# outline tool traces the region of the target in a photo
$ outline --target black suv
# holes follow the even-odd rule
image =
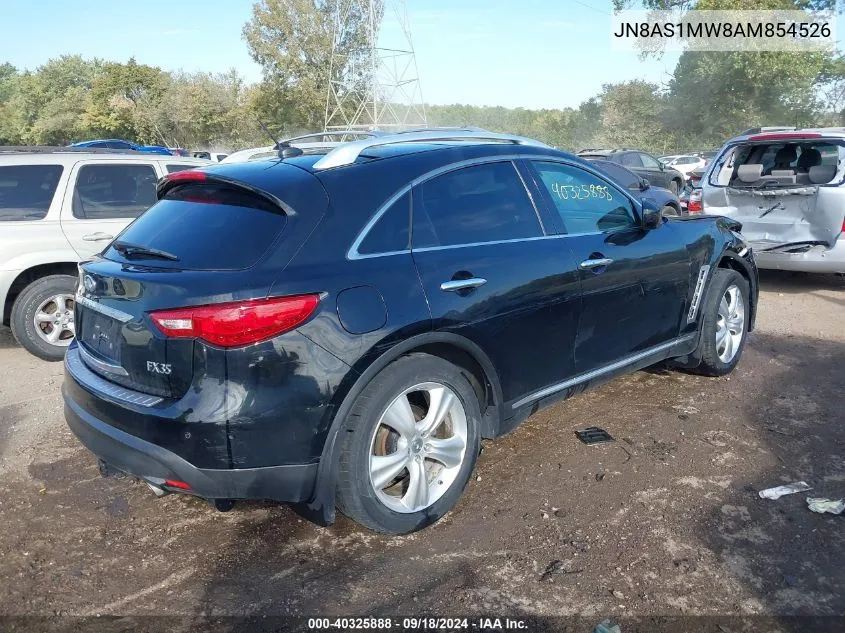
[[[682,190],[685,180],[684,174],[672,168],[667,167],[656,158],[645,152],[633,149],[586,149],[578,152],[578,157],[593,159],[602,159],[614,162],[624,166],[638,175],[648,180],[652,185],[668,189],[675,196]]]
[[[757,306],[757,270],[735,222],[717,217],[669,220],[622,189],[590,163],[532,140],[477,131],[385,135],[344,144],[314,155],[286,146],[278,158],[171,173],[158,184],[158,203],[128,227],[102,254],[81,265],[75,317],[77,337],[66,354],[65,413],[70,428],[107,468],[135,474],[158,492],[182,492],[213,500],[222,510],[234,499],[263,498],[292,502],[315,519],[330,524],[337,504],[342,512],[374,530],[403,534],[433,523],[455,505],[472,472],[482,439],[504,434],[541,407],[600,382],[664,360],[710,375],[730,373],[740,358]]]

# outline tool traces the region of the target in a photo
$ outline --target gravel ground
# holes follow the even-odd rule
[[[280,505],[241,502],[231,513],[218,513],[199,500],[178,496],[156,499],[145,486],[129,479],[102,479],[92,459],[64,425],[60,395],[61,365],[42,362],[16,346],[7,328],[0,331],[0,612],[7,615],[163,615],[203,616],[485,614],[533,616],[581,614],[594,623],[605,617],[685,615],[845,615],[845,517],[810,513],[802,493],[772,501],[758,499],[757,490],[801,479],[813,486],[812,496],[845,497],[845,278],[764,272],[758,322],[738,369],[729,378],[706,378],[655,368],[625,377],[536,414],[510,435],[486,444],[474,477],[456,509],[434,527],[410,536],[389,538],[368,532],[342,517],[332,528],[319,528]],[[585,447],[572,430],[595,425],[608,429],[616,443]]]

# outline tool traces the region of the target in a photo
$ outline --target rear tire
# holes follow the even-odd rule
[[[675,180],[671,180],[673,181],[670,181],[668,189],[672,194],[677,196],[679,191],[680,191],[680,185],[679,181]]]
[[[76,277],[65,275],[50,275],[36,280],[25,287],[15,300],[11,313],[10,324],[14,337],[27,351],[44,360],[51,361],[63,360],[67,348],[74,336],[73,303],[77,281]]]
[[[382,370],[357,397],[344,425],[339,463],[337,506],[344,514],[364,526],[378,532],[393,534],[405,534],[419,530],[437,521],[455,506],[472,473],[479,452],[481,414],[477,395],[458,367],[440,358],[420,353],[414,353],[396,360]]]
[[[730,373],[737,365],[742,355],[747,338],[747,331],[750,314],[749,287],[747,280],[735,270],[718,268],[715,273],[710,289],[701,306],[702,314],[701,335],[698,351],[702,363],[692,371],[705,375],[720,376]]]
[[[663,216],[668,217],[678,217],[681,215],[676,208],[671,205],[667,205],[663,207],[662,212]]]

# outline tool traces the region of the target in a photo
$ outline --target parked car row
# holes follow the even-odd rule
[[[68,146],[77,149],[115,150],[157,154],[185,157],[192,157],[220,162],[228,154],[212,151],[196,151],[192,152],[184,148],[176,147],[168,147],[153,145],[140,145],[124,139],[98,139],[74,143]]]

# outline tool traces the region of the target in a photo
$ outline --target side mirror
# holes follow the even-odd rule
[[[644,191],[648,190],[650,186],[650,182],[646,179],[644,178],[640,180],[640,185],[639,187],[640,191]]]
[[[655,200],[651,198],[644,198],[642,201],[642,225],[644,229],[651,230],[659,227],[662,223],[663,217],[662,208],[660,208]]]

